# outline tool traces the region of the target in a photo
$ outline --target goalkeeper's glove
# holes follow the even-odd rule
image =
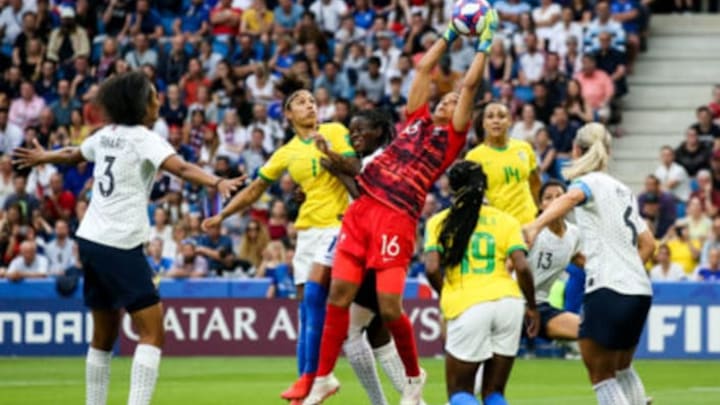
[[[484,26],[483,30],[480,35],[476,48],[477,52],[489,53],[492,45],[494,35],[498,29],[500,21],[496,11],[492,8],[485,17],[484,22]]]
[[[451,20],[451,22],[448,25],[447,29],[443,35],[443,39],[448,43],[448,45],[452,44],[459,36],[460,35]]]

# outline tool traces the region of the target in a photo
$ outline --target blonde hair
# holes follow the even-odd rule
[[[611,140],[611,135],[604,125],[597,123],[589,123],[580,128],[575,139],[574,143],[582,152],[582,156],[574,161],[569,167],[563,170],[563,174],[566,179],[571,180],[591,172],[598,171],[606,171],[609,163],[609,155]]]

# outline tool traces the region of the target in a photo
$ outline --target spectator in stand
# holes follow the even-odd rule
[[[666,145],[661,148],[660,159],[661,164],[655,170],[654,175],[660,180],[663,189],[669,192],[673,195],[677,202],[684,203],[688,200],[690,193],[690,180],[687,172],[682,166],[675,162],[675,154],[673,148]]]
[[[204,112],[207,122],[212,127],[216,126],[220,115],[220,112],[216,103],[211,98],[210,91],[208,87],[202,85],[197,87],[197,100],[187,108],[191,117],[195,110]]]
[[[641,216],[647,220],[653,226],[655,239],[659,239],[663,237],[674,223],[677,216],[677,206],[674,197],[669,193],[662,190],[660,186],[660,180],[653,175],[646,176],[644,192],[639,195],[638,199],[640,212]]]
[[[258,269],[262,261],[262,253],[270,241],[270,237],[266,226],[256,219],[251,219],[248,224],[244,234],[242,235],[239,247],[238,248],[238,258],[245,260],[251,263],[255,269]]]
[[[88,57],[90,54],[90,44],[87,32],[84,28],[77,26],[75,20],[75,11],[70,6],[62,6],[60,9],[61,25],[53,30],[48,41],[47,52],[47,58],[52,61],[57,63],[62,66],[73,62],[74,59],[79,56],[84,56]]]
[[[559,4],[555,3],[551,0],[541,0],[540,5],[534,8],[532,12],[533,21],[535,22],[536,31],[540,44],[540,49],[547,50],[549,47],[553,32],[553,28],[561,19],[562,10]]]
[[[650,271],[650,277],[653,282],[674,282],[686,280],[687,277],[681,266],[671,261],[671,251],[667,244],[661,244],[658,248],[655,257],[655,262],[657,263]]]
[[[710,235],[705,241],[702,247],[700,258],[700,263],[708,263],[709,259],[710,251],[714,249],[720,249],[720,217],[715,217],[712,221],[712,226],[711,230]]]
[[[13,100],[10,106],[8,119],[12,123],[22,129],[26,128],[37,123],[41,111],[46,105],[44,100],[35,94],[34,86],[28,81],[23,81],[20,87],[20,97]]]
[[[69,269],[77,266],[78,261],[77,248],[75,241],[70,236],[70,229],[67,221],[60,219],[55,222],[54,233],[54,239],[47,244],[45,248],[45,254],[49,263],[48,269],[50,274],[56,275],[63,274]]]
[[[266,277],[271,279],[272,283],[267,293],[267,298],[294,298],[297,292],[294,284],[292,272],[291,258],[289,258],[285,248],[281,242],[274,241],[269,243],[263,252],[263,260],[257,271],[256,277]]]
[[[115,65],[118,61],[124,61],[121,57],[118,47],[118,43],[116,39],[111,37],[106,37],[103,43],[100,57],[95,74],[96,79],[101,80],[109,77],[113,72],[117,72]]]
[[[253,0],[252,6],[244,11],[241,18],[240,32],[249,34],[255,37],[270,34],[274,26],[274,16],[273,12],[267,9],[266,0]]]
[[[568,112],[570,120],[579,126],[580,126],[593,121],[593,111],[585,101],[582,96],[582,87],[579,81],[575,79],[570,79],[567,83],[567,88],[565,94],[566,97],[564,102],[564,106]]]
[[[592,109],[594,117],[599,121],[606,122],[610,116],[610,103],[614,95],[614,83],[607,73],[597,68],[595,57],[592,55],[584,54],[582,60],[582,70],[574,76],[580,85],[584,102]]]
[[[188,66],[187,73],[180,79],[179,86],[182,90],[184,94],[184,104],[189,106],[190,105],[197,101],[198,87],[202,86],[209,87],[211,82],[205,77],[200,60],[196,58],[191,58],[188,62]]]
[[[50,176],[49,187],[44,191],[43,214],[44,218],[52,222],[61,220],[68,221],[74,213],[76,200],[75,196],[69,191],[64,189],[63,174],[56,172]]]
[[[147,36],[143,33],[136,33],[133,38],[133,49],[125,55],[125,60],[131,69],[137,69],[144,65],[148,64],[156,67],[158,64],[158,55],[156,51],[150,47],[150,44]]]
[[[637,54],[640,50],[640,9],[637,0],[613,0],[610,7],[612,19],[622,24],[622,27],[626,35],[628,63],[630,71],[632,71],[632,66]]]
[[[284,131],[278,122],[268,116],[267,105],[257,103],[253,107],[253,118],[248,128],[260,128],[264,136],[263,147],[266,153],[270,153],[275,150],[276,144],[284,139]]]
[[[328,35],[332,36],[340,27],[342,18],[348,14],[348,8],[346,3],[341,0],[316,0],[309,6],[308,10],[313,13],[320,29]]]
[[[21,214],[24,221],[29,222],[31,218],[32,211],[40,208],[40,204],[37,198],[27,193],[27,182],[25,177],[21,175],[15,175],[13,182],[15,192],[7,197],[4,208],[6,210],[11,206],[18,204],[21,208]]]
[[[268,229],[270,240],[280,240],[287,237],[288,215],[287,208],[284,202],[279,199],[275,199],[270,204],[268,223]]]
[[[389,78],[396,77],[400,77],[402,81],[401,84],[401,88],[400,92],[403,97],[407,98],[412,81],[415,76],[415,72],[413,65],[412,58],[408,54],[402,53],[398,59],[397,69],[391,69],[389,74]]]
[[[712,183],[712,176],[710,170],[702,169],[697,172],[696,181],[697,179],[697,189],[691,193],[691,198],[697,198],[701,202],[703,211],[711,217],[715,217],[720,211],[720,190],[714,189]]]
[[[552,99],[550,99],[546,85],[542,82],[533,83],[532,90],[533,88],[533,101],[532,103],[535,109],[537,118],[546,125],[550,124],[550,119],[553,113],[555,106]]]
[[[201,278],[206,276],[208,272],[208,263],[206,259],[197,252],[197,243],[191,239],[186,239],[182,241],[179,254],[174,261],[173,268],[167,272],[166,277],[171,278],[176,278],[180,279],[185,278]]]
[[[577,72],[581,71],[582,67],[582,53],[580,49],[578,40],[574,37],[569,37],[566,41],[566,52],[562,60],[561,67],[565,72],[568,77],[573,77]]]
[[[238,33],[241,21],[242,10],[232,6],[233,0],[220,0],[210,13],[210,23],[212,27],[211,33],[213,37],[220,41],[226,42],[230,40],[234,35]]]
[[[0,156],[0,207],[4,207],[5,200],[13,193],[13,169],[10,155],[6,154]]]
[[[105,28],[105,32],[107,36],[116,38],[118,42],[122,45],[126,43],[129,36],[130,25],[132,10],[130,1],[126,0],[110,0],[109,5],[106,7],[102,17]]]
[[[720,249],[714,248],[709,251],[708,256],[708,261],[703,265],[698,268],[694,275],[694,279],[698,281],[711,282],[720,282]]]
[[[463,73],[468,70],[474,56],[474,51],[465,38],[459,38],[451,44],[449,53],[451,61],[451,69],[456,72]],[[499,38],[497,42],[502,42]]]
[[[366,94],[368,99],[376,105],[378,105],[385,94],[385,87],[386,81],[380,69],[381,67],[381,63],[380,58],[374,56],[369,58],[366,72],[361,72],[357,83],[356,88],[359,91],[364,91]]]
[[[521,85],[529,85],[537,82],[542,79],[543,71],[545,64],[545,56],[538,47],[538,38],[534,33],[530,33],[525,37],[526,51],[518,58],[520,73],[520,81]]]
[[[691,126],[697,133],[701,140],[713,142],[715,143],[716,148],[720,147],[720,126],[713,122],[712,111],[708,106],[701,106],[696,109],[697,122]]]
[[[541,129],[545,127],[544,123],[536,119],[535,107],[531,104],[523,104],[521,115],[521,119],[515,122],[515,123],[510,130],[510,137],[528,142],[532,142],[537,132]]]
[[[567,46],[569,38],[574,38],[577,45],[583,41],[583,29],[581,25],[573,20],[573,13],[571,8],[566,7],[562,9],[561,18],[552,28],[550,35],[549,51],[557,53],[563,58],[567,55]]]
[[[32,11],[30,7],[23,0],[11,0],[3,4],[5,5],[0,14],[0,32],[2,32],[2,40],[5,45],[13,45],[18,36],[21,34],[22,30],[21,22],[23,21],[23,16],[27,11]]]
[[[682,267],[687,277],[690,276],[693,272],[698,264],[701,254],[702,245],[699,240],[690,238],[687,226],[687,219],[679,219],[668,231],[663,240],[669,247],[671,254],[671,261],[676,263]]]
[[[402,79],[397,76],[390,79],[390,93],[384,97],[379,106],[384,109],[392,117],[394,122],[402,123],[402,120],[407,102],[407,99],[401,94]]]
[[[344,72],[341,72],[337,63],[331,60],[326,63],[323,69],[323,73],[315,79],[314,85],[315,91],[319,88],[325,88],[333,98],[340,98],[349,99],[352,95],[352,89],[348,80]]]
[[[559,55],[553,52],[548,52],[546,55],[546,61],[541,82],[544,84],[548,91],[548,95],[549,103],[554,106],[557,106],[562,104],[566,98],[567,83],[568,79],[566,74],[560,69],[560,59]]]
[[[626,58],[624,53],[611,47],[611,36],[609,32],[601,32],[598,36],[599,44],[599,48],[594,54],[597,66],[601,70],[608,74],[613,81],[614,85],[614,98],[623,97],[628,91],[626,77],[627,72],[626,63]]]
[[[160,61],[158,68],[158,75],[167,83],[178,83],[185,72],[190,55],[185,48],[185,40],[183,36],[179,34],[172,37],[170,44],[170,50]]]
[[[279,0],[278,4],[274,10],[275,22],[276,29],[282,34],[283,33],[292,32],[299,24],[304,12],[303,6],[294,2],[291,0]]]
[[[553,123],[548,127],[553,146],[556,152],[556,165],[561,168],[572,159],[572,151],[576,134],[580,127],[575,123],[570,120],[567,110],[561,106],[555,108],[553,116],[551,120]]]
[[[508,36],[515,32],[518,28],[521,15],[532,12],[530,6],[527,2],[518,0],[500,0],[494,4],[494,7],[498,13],[501,22],[500,26],[503,33]]]
[[[398,66],[398,62],[401,55],[401,50],[394,46],[394,34],[390,31],[382,31],[377,34],[378,44],[378,48],[373,52],[373,56],[380,58],[381,72],[389,80],[387,75],[392,72],[397,70]]]
[[[537,131],[534,141],[534,148],[537,160],[538,160],[537,165],[542,182],[545,182],[551,178],[559,178],[558,174],[556,170],[555,159],[556,153],[548,130],[543,128]]]
[[[164,275],[170,271],[173,267],[173,259],[170,257],[175,257],[175,255],[169,257],[164,255],[164,241],[160,238],[151,238],[147,248],[147,260],[150,267],[156,275]]]
[[[414,12],[411,17],[408,30],[405,38],[403,52],[412,55],[414,55],[424,50],[423,43],[422,44],[423,38],[428,33],[434,33],[435,31],[427,22],[422,12]],[[500,21],[505,21],[502,17]]]
[[[190,4],[188,4],[183,12],[181,17],[175,19],[173,23],[173,34],[182,36],[185,41],[195,44],[199,43],[202,39],[209,31],[210,9],[204,0],[191,0]]]
[[[81,109],[82,105],[76,98],[72,98],[70,91],[71,90],[69,80],[58,80],[57,87],[58,99],[50,105],[50,109],[52,112],[55,119],[55,124],[62,126],[66,126],[70,124],[72,111],[77,109]]]
[[[135,12],[131,15],[130,26],[129,30],[131,35],[135,35],[139,33],[143,33],[154,42],[159,40],[164,36],[164,31],[161,18],[158,12],[151,8],[149,0],[137,0]]]
[[[33,241],[28,240],[20,243],[20,256],[13,259],[9,266],[6,274],[6,278],[11,281],[20,281],[25,279],[44,278],[48,277],[48,262],[47,258],[37,253],[37,244]]]
[[[265,139],[267,139],[262,128],[256,127],[249,128],[250,136],[250,141],[241,154],[241,161],[244,162],[244,173],[255,174],[257,170],[264,164],[269,155],[266,151],[264,145]]]
[[[579,23],[585,28],[591,22],[593,14],[592,8],[589,4],[588,0],[570,0],[569,3],[570,3],[569,7],[571,8],[573,15],[573,20]]]
[[[712,226],[712,222],[709,216],[703,210],[702,202],[699,199],[691,197],[688,201],[687,208],[687,221],[689,237],[694,240],[699,240],[702,244],[710,235]]]
[[[596,52],[599,48],[599,33],[606,32],[610,33],[612,40],[612,47],[622,52],[625,52],[625,32],[621,24],[611,18],[610,6],[608,2],[604,1],[600,1],[595,4],[596,17],[589,25],[585,33],[584,42],[584,49],[585,53]]]
[[[695,177],[698,172],[703,169],[709,169],[711,157],[713,152],[712,143],[701,141],[695,128],[691,127],[686,130],[686,139],[679,145],[675,151],[675,161],[682,166],[690,177]]]
[[[165,102],[160,109],[160,115],[163,116],[169,127],[176,126],[182,126],[185,122],[188,115],[188,111],[186,105],[182,103],[180,88],[174,84],[168,86],[166,98]]]
[[[197,238],[197,253],[207,258],[210,270],[215,272],[220,273],[224,270],[221,261],[221,252],[233,252],[232,240],[229,236],[220,234],[222,233],[219,225],[208,227],[206,234],[203,235]]]
[[[20,127],[9,121],[9,111],[7,106],[0,106],[0,153],[5,154],[9,154],[14,149],[22,144],[23,140],[23,133]]]
[[[172,231],[172,226],[169,222],[168,214],[164,208],[159,206],[155,208],[153,215],[153,224],[150,229],[150,239],[161,239],[168,248],[172,247],[172,243],[173,238]],[[173,253],[169,250],[162,252],[163,256],[170,256]]]
[[[711,111],[713,118],[716,122],[720,121],[720,84],[716,84],[713,89],[713,100],[707,104]]]
[[[275,84],[276,82],[269,72],[268,67],[264,64],[255,64],[254,73],[248,76],[245,80],[245,86],[251,97],[256,103],[269,104],[276,99],[275,90]]]
[[[336,52],[337,52],[343,49],[351,43],[357,41],[363,41],[367,39],[367,31],[356,26],[354,17],[351,15],[347,15],[343,17],[339,30],[335,32],[333,36],[336,43]]]
[[[235,110],[230,108],[225,111],[222,121],[217,128],[217,132],[220,144],[218,154],[228,156],[232,162],[238,162],[241,154],[249,140],[247,132],[241,127]]]

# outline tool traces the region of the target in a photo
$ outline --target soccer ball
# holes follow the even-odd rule
[[[465,35],[472,36],[478,35],[482,30],[484,26],[484,17],[491,8],[490,4],[485,0],[459,0],[453,5],[452,17],[451,21],[458,33]]]

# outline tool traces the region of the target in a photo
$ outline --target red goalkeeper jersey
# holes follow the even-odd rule
[[[414,218],[419,217],[427,195],[432,186],[458,156],[466,142],[467,130],[460,132],[455,131],[451,124],[440,126],[433,124],[429,106],[425,104],[409,115],[406,126],[391,144],[362,171],[358,178],[361,188],[372,197],[389,206],[405,212]]]

